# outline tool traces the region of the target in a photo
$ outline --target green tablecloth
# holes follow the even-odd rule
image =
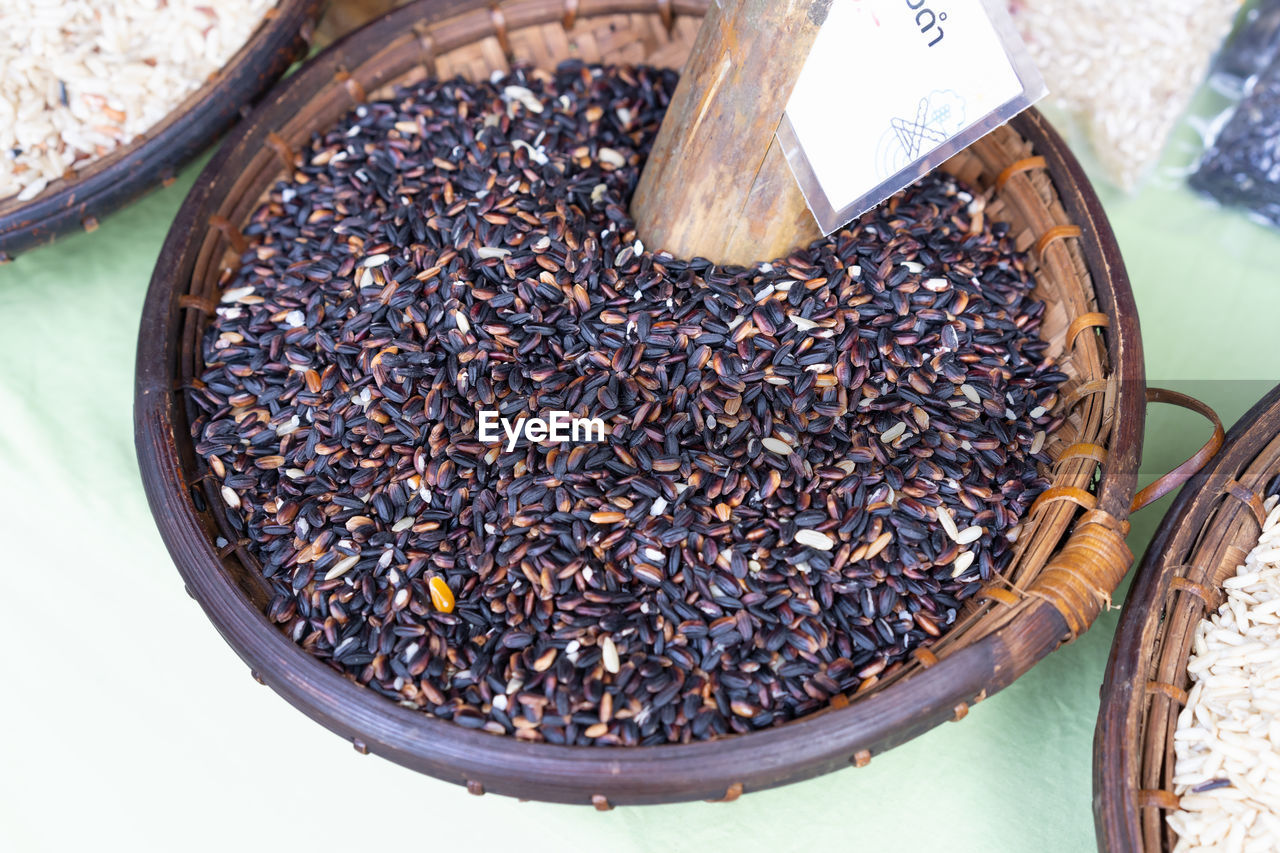
[[[185,593],[151,520],[135,463],[131,414],[135,339],[144,290],[169,223],[196,175],[192,167],[174,184],[107,220],[96,233],[73,236],[0,268],[0,524],[4,582],[0,774],[0,849],[371,850],[383,845],[426,850],[770,851],[810,850],[1086,851],[1093,849],[1091,750],[1100,683],[1118,612],[1107,613],[1088,635],[1050,657],[1011,688],[974,708],[969,715],[857,768],[726,804],[617,809],[611,813],[477,796],[373,757],[363,757],[258,684]],[[1280,378],[1280,235],[1208,205],[1165,176],[1130,200],[1103,193],[1130,270],[1141,315],[1149,377],[1209,400],[1229,424]],[[1201,443],[1207,429],[1191,415],[1157,406],[1148,420],[1145,479],[1169,469]],[[1169,499],[1135,518],[1132,546],[1141,554]]]

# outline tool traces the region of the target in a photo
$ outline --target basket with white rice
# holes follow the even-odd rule
[[[1095,811],[1100,849],[1130,853],[1280,850],[1280,496],[1280,389],[1276,388],[1246,415],[1229,434],[1221,454],[1185,487],[1154,538],[1126,602],[1107,673],[1095,743]]]

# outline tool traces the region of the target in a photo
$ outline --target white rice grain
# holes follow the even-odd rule
[[[614,642],[607,634],[601,638],[600,646],[602,662],[605,670],[612,674],[617,674],[620,670],[620,659],[618,651]]]
[[[835,542],[828,536],[820,531],[809,529],[801,529],[796,532],[794,539],[796,543],[816,550],[829,551],[834,548]]]
[[[939,506],[936,511],[938,520],[949,538],[954,541],[959,534],[958,528],[949,510],[943,506]]]
[[[762,444],[766,450],[778,455],[787,456],[792,452],[793,448],[785,442],[779,439],[772,437],[762,438]]]

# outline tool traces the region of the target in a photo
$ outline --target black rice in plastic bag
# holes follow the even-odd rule
[[[1263,0],[1247,13],[1245,24],[1232,38],[1216,62],[1215,72],[1242,85],[1263,72],[1280,53],[1280,0]]]
[[[1244,207],[1276,225],[1280,225],[1280,60],[1276,60],[1261,74],[1212,143],[1190,181],[1194,188],[1208,194],[1223,204]]]

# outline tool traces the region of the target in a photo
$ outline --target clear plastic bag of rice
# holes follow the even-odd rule
[[[1080,125],[1107,176],[1124,190],[1133,190],[1159,159],[1169,137],[1207,73],[1211,60],[1229,32],[1243,0],[1009,0],[1010,10],[1050,89],[1050,101]]]

